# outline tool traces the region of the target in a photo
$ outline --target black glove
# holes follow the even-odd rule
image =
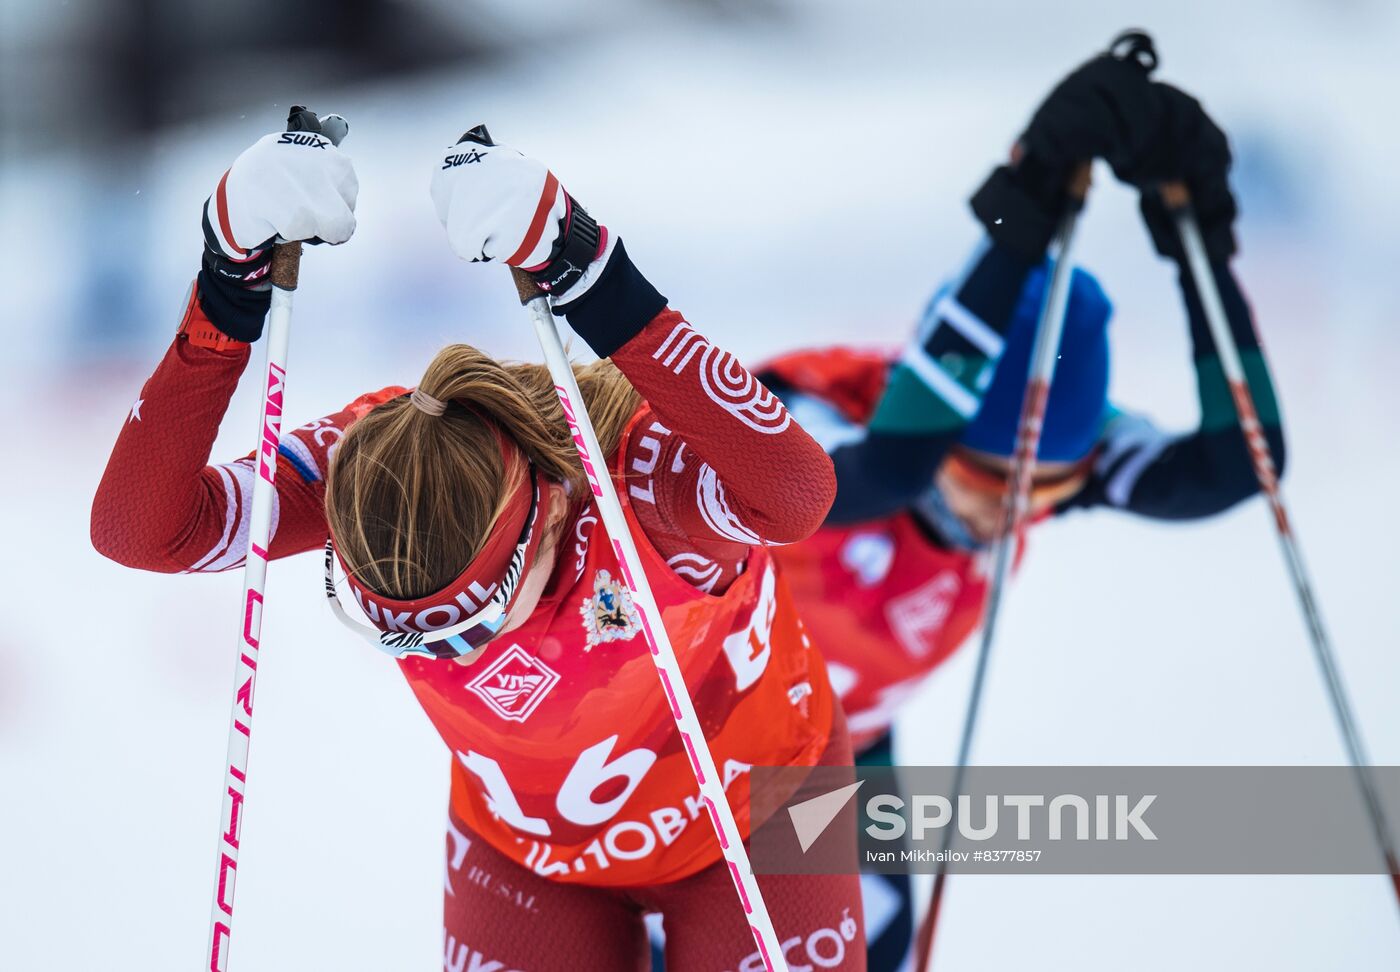
[[[1232,159],[1227,138],[1195,98],[1165,83],[1152,83],[1154,94],[1161,106],[1162,123],[1130,180],[1141,188],[1140,209],[1158,253],[1180,262],[1184,256],[1175,223],[1162,199],[1159,188],[1163,182],[1184,182],[1190,194],[1192,207],[1208,254],[1213,263],[1226,260],[1237,251],[1232,226],[1238,211],[1227,180]]]
[[[1058,220],[1068,204],[1066,189],[1076,166],[1096,157],[1106,159],[1118,174],[1133,171],[1160,126],[1159,100],[1153,96],[1149,75],[1157,63],[1150,37],[1140,32],[1125,32],[1104,52],[1079,67],[1059,83],[1037,109],[1019,140],[1012,165],[998,167],[971,199],[972,210],[994,239],[1036,261],[1042,256],[1053,235]]]
[[[1105,159],[1120,177],[1134,166],[1158,127],[1159,111],[1149,78],[1158,61],[1150,38],[1143,32],[1129,31],[1116,38],[1110,48],[1079,67],[1059,83],[1036,111],[1019,141],[1026,155],[1037,158],[1046,166],[1067,173],[1077,164],[1095,157]]]

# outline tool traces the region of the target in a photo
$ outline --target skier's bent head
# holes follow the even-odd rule
[[[1088,478],[1095,448],[1111,413],[1108,397],[1110,355],[1108,329],[1113,306],[1095,276],[1077,267],[1072,271],[1064,327],[1041,432],[1031,496],[1031,516],[1047,511],[1077,493]],[[985,541],[993,535],[1000,520],[1007,477],[1015,447],[1031,355],[1049,276],[1048,262],[1032,271],[1021,292],[998,364],[976,414],[940,468],[937,478],[938,488],[948,506],[976,540]]]
[[[381,646],[395,652],[454,657],[482,648],[491,638],[522,623],[530,616],[552,573],[561,529],[574,505],[589,496],[589,487],[547,369],[543,365],[499,362],[470,345],[451,345],[435,355],[417,389],[379,405],[350,427],[331,461],[325,504],[334,553],[361,611],[382,634]],[[574,368],[605,456],[613,451],[641,401],[637,392],[611,363],[601,362]],[[328,550],[328,593],[337,607],[331,558]]]

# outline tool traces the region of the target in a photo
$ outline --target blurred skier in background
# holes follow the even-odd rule
[[[1200,420],[1194,431],[1173,434],[1108,400],[1111,303],[1098,279],[1080,268],[1073,271],[1065,328],[1049,397],[1031,495],[1032,523],[1077,510],[1107,508],[1164,521],[1198,520],[1224,511],[1255,494],[1258,488],[1224,376],[1172,221],[1157,193],[1162,181],[1183,181],[1188,188],[1270,448],[1282,472],[1284,445],[1277,401],[1246,301],[1231,269],[1236,209],[1227,179],[1231,158],[1226,137],[1192,96],[1148,77],[1151,65],[1107,51],[1068,75],[1041,104],[1012,150],[1010,164],[997,167],[971,198],[971,210],[987,231],[964,269],[932,296],[913,340],[898,353],[841,347],[792,352],[759,369],[760,376],[834,458],[839,492],[823,527],[810,538],[774,551],[844,705],[859,763],[888,765],[894,757],[892,725],[900,705],[977,628],[987,590],[982,554],[998,527],[1048,267],[1046,256],[1074,169],[1089,158],[1105,159],[1119,178],[1141,189],[1141,212],[1156,250],[1175,264],[1192,347]],[[870,875],[863,881],[871,970],[908,968],[914,924],[908,876]]]

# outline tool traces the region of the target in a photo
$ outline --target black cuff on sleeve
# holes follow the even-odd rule
[[[271,300],[271,290],[250,290],[221,279],[202,266],[197,277],[198,300],[205,315],[216,328],[230,338],[252,344],[260,337]]]
[[[599,279],[580,297],[554,309],[555,313],[566,317],[573,330],[582,337],[599,357],[608,357],[628,342],[667,306],[666,298],[640,273],[627,255],[623,242],[619,239]]]

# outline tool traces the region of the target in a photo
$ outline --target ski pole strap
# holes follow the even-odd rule
[[[546,264],[530,271],[540,290],[562,297],[583,275],[592,262],[600,256],[601,231],[598,222],[565,191],[566,211],[562,232]]]

